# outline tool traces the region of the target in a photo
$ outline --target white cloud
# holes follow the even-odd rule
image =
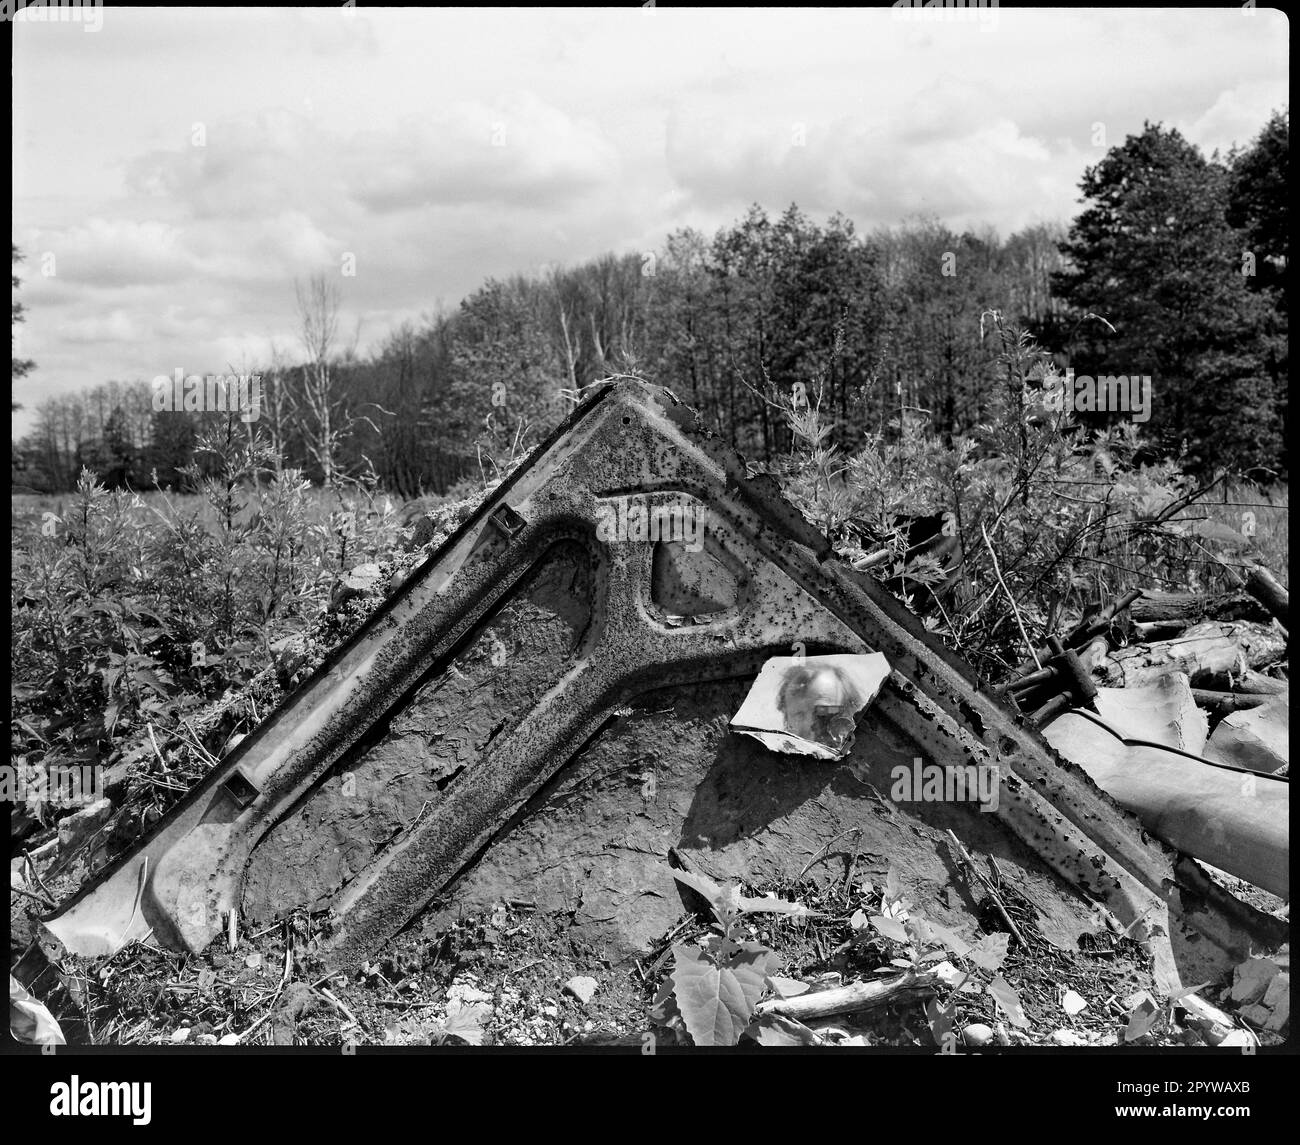
[[[899,23],[888,10],[463,9],[338,11],[106,9],[100,33],[55,26],[14,28],[14,236],[29,256],[18,297],[29,306],[22,346],[39,368],[19,385],[18,401],[107,379],[153,376],[160,361],[206,373],[295,337],[293,280],[356,258],[356,277],[341,279],[345,313],[367,315],[363,346],[398,320],[456,302],[485,278],[615,251],[652,249],[682,225],[712,231],[757,201],[776,213],[793,201],[815,216],[841,209],[864,228],[931,211],[954,226],[993,224],[1005,233],[1032,222],[1073,216],[1081,172],[1105,153],[1091,145],[1092,124],[1104,122],[1110,146],[1151,120],[1177,126],[1204,148],[1248,142],[1287,95],[1287,25],[1276,12],[1001,9],[995,24]],[[58,277],[41,278],[39,254],[56,253]]]

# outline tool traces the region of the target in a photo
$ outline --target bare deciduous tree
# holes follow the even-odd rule
[[[293,396],[303,415],[301,427],[308,451],[321,469],[325,488],[333,488],[336,482],[336,460],[340,434],[334,416],[337,403],[332,392],[331,359],[338,328],[340,295],[337,285],[328,281],[323,274],[311,277],[305,288],[295,280],[295,289],[300,325],[300,336],[306,355],[300,386]]]

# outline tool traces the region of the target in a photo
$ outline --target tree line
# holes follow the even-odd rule
[[[337,285],[318,277],[298,289],[298,350],[261,365],[262,406],[256,423],[282,461],[324,484],[365,478],[407,498],[492,476],[562,419],[592,382],[630,373],[667,386],[699,410],[711,428],[755,461],[772,463],[790,449],[790,427],[779,406],[794,391],[818,406],[833,441],[896,431],[914,414],[948,444],[997,415],[1005,346],[987,335],[993,315],[1029,332],[1075,375],[1148,375],[1153,382],[1148,448],[1198,474],[1224,468],[1269,481],[1287,477],[1287,113],[1279,112],[1248,147],[1207,157],[1173,129],[1147,124],[1086,171],[1080,185],[1082,210],[1069,226],[1039,223],[1003,239],[990,229],[960,231],[924,217],[862,235],[842,214],[819,224],[793,205],[775,217],[758,205],[712,235],[682,228],[654,252],[608,254],[576,266],[487,281],[453,310],[399,326],[364,358],[340,337],[343,301]],[[85,465],[115,487],[183,486],[203,427],[223,415],[156,412],[148,383],[109,383],[76,395],[52,396],[35,407],[36,427],[15,448],[15,482],[39,490],[67,490]],[[1124,414],[1085,410],[1079,422],[1101,426]],[[34,364],[15,360],[15,378]]]

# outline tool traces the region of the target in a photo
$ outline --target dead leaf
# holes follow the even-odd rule
[[[994,999],[997,1004],[1007,1015],[1010,1021],[1015,1025],[1026,1029],[1030,1024],[1024,1013],[1017,993],[1003,977],[999,976],[988,985],[987,991]]]

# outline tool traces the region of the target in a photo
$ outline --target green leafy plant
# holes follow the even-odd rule
[[[806,906],[772,897],[755,898],[743,896],[735,883],[722,888],[703,875],[674,870],[673,877],[705,898],[714,914],[713,930],[699,947],[680,942],[672,947],[673,965],[654,1001],[650,1016],[658,1023],[684,1032],[696,1046],[733,1045],[752,1030],[755,1008],[767,990],[780,991],[782,981],[774,977],[780,958],[768,947],[745,936],[744,916],[756,913],[776,913],[796,920],[809,915]]]
[[[198,441],[198,460],[184,472],[196,496],[108,490],[86,469],[67,503],[16,522],[12,549],[13,599],[11,751],[17,763],[37,773],[64,765],[100,764],[128,789],[129,823],[120,816],[114,828],[124,842],[159,815],[213,765],[232,738],[250,729],[279,696],[284,648],[294,642],[299,667],[328,650],[315,647],[312,633],[330,616],[330,593],[346,560],[390,555],[399,527],[392,507],[376,508],[374,491],[356,484],[329,493],[338,504],[332,525],[302,474],[279,464],[262,439],[233,417]],[[62,809],[36,800],[28,812],[45,823]],[[332,626],[340,640],[361,614],[355,610]]]

